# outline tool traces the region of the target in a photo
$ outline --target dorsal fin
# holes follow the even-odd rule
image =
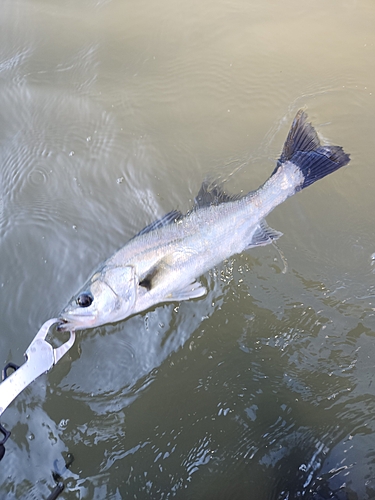
[[[157,220],[153,222],[144,228],[138,233],[137,233],[134,237],[142,235],[150,232],[154,230],[176,222],[181,219],[183,215],[180,211],[176,210],[172,210],[172,211],[168,213],[160,219]]]
[[[218,204],[223,203],[234,201],[242,198],[242,195],[230,195],[224,192],[222,188],[208,181],[204,181],[201,186],[200,190],[195,198],[195,208],[200,208]]]

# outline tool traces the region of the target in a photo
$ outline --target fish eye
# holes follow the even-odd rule
[[[77,297],[76,302],[80,307],[89,307],[92,303],[94,299],[93,297],[90,293],[84,292]]]

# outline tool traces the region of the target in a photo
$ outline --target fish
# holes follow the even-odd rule
[[[341,146],[322,145],[315,129],[307,120],[307,113],[300,109],[294,118],[280,157],[271,175],[261,187],[246,194],[228,195],[221,186],[204,181],[196,197],[194,207],[186,214],[173,210],[143,229],[103,263],[60,313],[60,330],[80,330],[117,322],[166,302],[178,302],[202,297],[208,292],[198,279],[206,272],[226,259],[252,248],[268,245],[280,238],[282,233],[268,226],[264,218],[277,206],[293,195],[349,163],[350,157]]]

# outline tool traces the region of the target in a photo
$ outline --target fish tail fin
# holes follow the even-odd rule
[[[349,155],[345,153],[342,147],[338,146],[322,146],[318,136],[313,126],[307,122],[307,115],[303,110],[299,110],[293,122],[284,146],[282,153],[275,169],[272,174],[273,176],[284,162],[291,162],[299,168],[303,176],[303,180],[295,190],[298,191],[312,184],[318,180],[335,171],[349,163],[350,159]]]

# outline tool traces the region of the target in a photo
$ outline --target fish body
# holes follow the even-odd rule
[[[269,244],[280,237],[281,233],[267,226],[265,218],[275,207],[297,192],[345,165],[349,162],[349,157],[340,146],[322,146],[314,129],[307,121],[307,114],[300,110],[296,116],[275,169],[268,180],[257,190],[244,195],[231,196],[205,182],[197,195],[194,208],[185,215],[177,211],[173,211],[144,229],[111,257],[105,261],[61,313],[62,329],[84,329],[119,321],[163,302],[186,300],[203,296],[207,291],[197,280],[202,274],[229,257],[250,248]]]

